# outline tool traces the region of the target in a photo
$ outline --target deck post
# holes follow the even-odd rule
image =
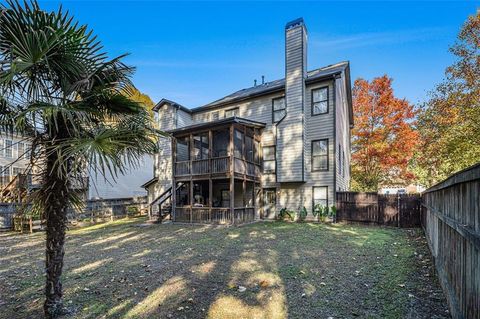
[[[171,187],[172,191],[171,198],[172,216],[171,217],[173,221],[176,221],[176,189],[175,170],[176,163],[175,165],[176,159],[176,140],[173,136],[171,139],[172,147],[172,183]]]
[[[235,222],[234,209],[234,164],[235,166],[234,159],[234,126],[230,124],[230,140],[229,144],[230,154],[230,207],[232,219],[232,224],[236,223]]]
[[[209,221],[211,224],[212,220],[212,207],[213,199],[212,201],[213,193],[212,170],[212,161],[213,153],[212,149],[213,145],[213,134],[212,130],[208,131],[209,151],[208,157],[209,175],[209,195],[208,199],[209,213]]]

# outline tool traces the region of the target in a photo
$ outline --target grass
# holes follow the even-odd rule
[[[64,302],[73,312],[68,318],[326,318],[449,318],[445,300],[437,281],[423,235],[417,230],[348,225],[297,224],[280,222],[255,224],[232,228],[177,225],[159,225],[143,226],[143,220],[126,219],[72,230],[67,235],[64,275]],[[44,234],[22,235],[0,233],[0,318],[34,318],[40,316],[43,299],[43,282]]]

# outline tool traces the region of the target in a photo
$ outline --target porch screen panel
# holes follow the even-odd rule
[[[228,149],[229,143],[229,131],[227,130],[221,130],[219,131],[214,131],[213,134],[213,146],[212,144],[213,150],[213,157],[224,157],[229,155]]]
[[[209,151],[209,141],[208,134],[201,134],[199,135],[195,135],[193,136],[194,146],[194,159],[197,160],[204,159],[208,159]]]
[[[234,133],[234,156],[240,158],[242,158],[243,150],[243,142],[244,134],[238,130],[235,130]]]
[[[253,142],[253,138],[248,136],[245,136],[245,152],[246,160],[252,162],[254,161],[254,155]]]
[[[190,160],[190,148],[189,137],[182,137],[184,138],[179,138],[177,139],[176,148],[176,160],[177,162],[182,161],[186,161]]]
[[[254,141],[254,159],[255,163],[260,164],[261,160],[260,147],[260,143],[258,141]]]
[[[184,182],[180,183],[177,183],[176,198],[176,206],[180,207],[190,205],[190,183],[188,182]]]

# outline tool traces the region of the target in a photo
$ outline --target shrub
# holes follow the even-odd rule
[[[294,221],[296,213],[294,211],[290,211],[286,209],[288,208],[282,208],[279,213],[278,218],[280,220],[286,220],[284,219],[288,218],[292,221]]]
[[[319,204],[316,204],[313,211],[314,218],[315,217],[318,215],[318,220],[321,222],[325,222],[325,221],[329,214],[329,210],[328,206]]]
[[[304,221],[305,220],[308,213],[308,212],[306,208],[307,207],[303,207],[299,212],[299,219],[300,221]]]

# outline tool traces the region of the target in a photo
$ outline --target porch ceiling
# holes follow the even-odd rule
[[[209,122],[191,125],[176,129],[167,131],[170,134],[174,136],[181,134],[193,132],[205,129],[214,129],[215,127],[219,127],[224,125],[229,124],[235,123],[244,125],[248,127],[257,128],[264,128],[266,125],[266,123],[259,122],[238,117],[232,117]]]

